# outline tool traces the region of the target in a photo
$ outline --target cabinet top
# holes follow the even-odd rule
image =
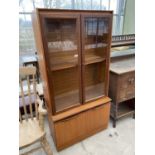
[[[133,71],[135,71],[135,59],[134,55],[130,55],[132,56],[127,56],[116,58],[116,59],[111,61],[110,66],[110,71],[116,74],[121,74]]]
[[[79,13],[104,13],[113,14],[113,11],[111,10],[105,11],[107,10],[79,10],[65,9],[51,9],[45,8],[47,9],[43,8],[37,8],[32,12],[38,12],[42,13],[45,12],[47,13],[52,12],[59,12],[57,13],[66,12],[70,13],[68,12]]]

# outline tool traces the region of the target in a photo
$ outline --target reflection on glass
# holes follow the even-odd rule
[[[106,18],[100,18],[93,17],[91,18],[85,18],[85,47],[85,63],[87,64],[96,61],[102,61],[105,57],[105,53],[107,45],[108,37],[108,19]]]
[[[53,71],[52,74],[53,82],[53,86],[55,97],[55,101],[56,111],[61,111],[68,108],[78,105],[79,105],[80,101],[79,100],[79,83],[78,78],[79,76],[78,67],[71,67],[73,68],[62,69],[64,70]]]
[[[48,51],[47,50],[49,59],[48,57],[50,68],[52,76],[52,84],[54,92],[54,96],[56,112],[75,106],[80,104],[79,97],[79,76],[78,57],[77,40],[76,19],[61,19],[46,18],[45,21],[46,30],[45,35],[47,43]]]
[[[112,31],[114,37],[115,34],[116,35],[121,35],[123,30],[123,24],[124,16],[114,15],[113,18],[113,33]]]
[[[105,88],[104,84],[105,70],[105,66],[104,62],[99,62],[101,63],[97,63],[86,65],[85,68],[85,84],[86,82],[85,87],[85,100],[88,101],[92,99],[95,99],[104,95],[104,89],[105,91],[104,86]]]
[[[109,31],[108,24],[109,23],[108,18],[102,17],[92,17],[90,18],[85,18],[85,42],[84,49],[85,57],[84,61],[85,67],[85,100],[87,101],[103,96],[104,94],[105,66],[105,62],[106,54],[108,43],[108,35]]]
[[[78,61],[77,43],[76,30],[76,20],[74,19],[46,19],[46,27],[47,27],[46,31],[46,35],[48,47],[48,53],[49,51],[51,69],[54,70],[70,67],[76,66]]]

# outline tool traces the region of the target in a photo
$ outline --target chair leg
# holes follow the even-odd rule
[[[41,144],[43,148],[47,155],[53,155],[52,151],[48,142],[45,136],[41,139]]]

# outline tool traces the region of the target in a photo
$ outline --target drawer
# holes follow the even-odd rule
[[[107,103],[101,106],[97,107],[96,107],[84,112],[82,112],[74,116],[72,116],[63,120],[59,121],[55,123],[55,130],[57,149],[60,150],[69,146],[97,132],[106,128],[107,128],[109,120],[110,104],[111,103]]]
[[[86,131],[85,130],[85,113],[83,113],[67,118],[56,123],[55,124],[55,130],[57,146],[58,149],[64,146],[67,146],[68,145],[80,137],[84,135]]]
[[[130,73],[122,74],[119,78],[118,89],[119,87],[117,94],[117,102],[122,102],[126,100],[131,99],[135,97],[135,72],[128,72]]]
[[[131,87],[134,88],[135,86],[135,72],[132,72],[128,73],[121,75],[119,82],[120,89],[127,89]]]
[[[127,100],[130,99],[134,98],[135,96],[135,88],[133,87],[132,87],[125,89],[121,89],[119,93],[118,102],[122,102]]]
[[[110,104],[105,104],[105,105],[94,108],[93,109],[88,111],[86,115],[87,115],[86,122],[87,127],[87,131],[88,133],[91,132],[95,131],[101,128],[107,128],[108,124],[109,116],[110,108]]]

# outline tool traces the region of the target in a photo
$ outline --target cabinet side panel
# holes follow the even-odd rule
[[[35,40],[37,51],[39,63],[39,67],[41,75],[41,77],[43,81],[43,85],[44,95],[45,99],[48,112],[48,114],[52,114],[52,110],[51,101],[49,85],[47,73],[47,69],[45,57],[44,50],[42,42],[42,37],[40,28],[40,24],[37,10],[36,12],[32,14],[32,20],[33,28],[35,39]]]

